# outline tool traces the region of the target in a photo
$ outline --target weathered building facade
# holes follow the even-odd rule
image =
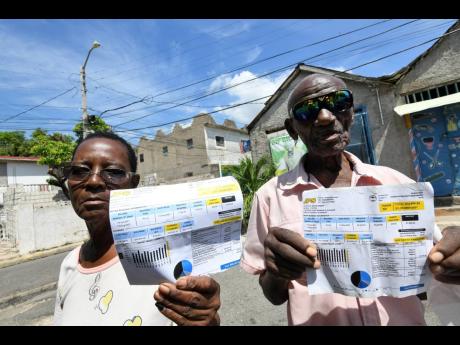
[[[287,114],[287,100],[294,87],[306,76],[313,73],[333,74],[344,80],[353,94],[356,114],[352,132],[352,141],[347,150],[356,154],[364,161],[368,163],[389,166],[417,180],[432,182],[436,196],[457,194],[453,187],[456,175],[460,184],[458,153],[453,149],[460,149],[460,100],[452,99],[460,95],[460,32],[456,31],[460,26],[458,21],[446,32],[448,35],[440,39],[427,51],[401,70],[392,75],[376,78],[366,77],[324,68],[299,64],[267,102],[264,107],[248,126],[252,149],[253,160],[257,160],[264,154],[270,153],[269,138],[274,133],[282,131]],[[425,120],[437,122],[440,126],[434,127],[419,126],[418,128],[435,132],[437,136],[414,132],[413,126],[414,122],[420,121],[420,112],[409,111],[399,114],[396,107],[408,103],[421,103],[430,99],[429,91],[439,99],[434,105],[427,104],[429,111],[422,114]],[[445,159],[437,172],[430,167],[439,163],[438,158],[443,150]],[[416,142],[419,137],[426,138],[427,143]],[[430,150],[430,159],[425,150]]]
[[[220,165],[227,165],[238,164],[239,160],[246,156],[250,156],[250,152],[241,152],[241,141],[247,141],[249,137],[246,130],[237,128],[233,121],[227,120],[221,125],[217,124],[209,114],[200,114],[194,118],[191,125],[186,127],[176,124],[170,134],[166,134],[159,130],[152,141],[141,137],[137,150],[139,173],[141,177],[141,185],[151,185],[161,183],[181,182],[181,180],[191,180],[199,178],[219,177]]]

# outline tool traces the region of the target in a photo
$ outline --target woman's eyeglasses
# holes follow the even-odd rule
[[[292,114],[295,119],[302,122],[314,121],[317,117],[321,109],[326,109],[335,114],[346,111],[353,106],[353,97],[351,91],[345,89],[339,90],[329,94],[315,98],[301,101],[292,107]]]
[[[131,172],[127,172],[121,169],[113,168],[104,169],[97,173],[92,172],[88,167],[71,165],[64,167],[63,171],[64,175],[69,182],[70,183],[82,183],[86,181],[90,176],[94,174],[99,175],[103,179],[106,184],[115,185],[120,185],[127,182],[132,174]]]

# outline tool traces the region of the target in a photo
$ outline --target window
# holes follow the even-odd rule
[[[456,91],[455,84],[450,84],[448,85],[447,86],[448,94],[452,94],[456,93]]]
[[[422,94],[423,100],[429,100],[430,98],[428,92],[429,91],[423,91]]]
[[[185,175],[185,177],[189,177],[193,176],[193,172],[186,172]]]
[[[435,89],[430,89],[429,91],[431,99],[437,98],[438,97],[437,90]]]
[[[445,86],[440,87],[438,88],[439,94],[442,98],[442,96],[446,96],[447,95],[447,91]]]
[[[163,156],[168,156],[168,146],[163,146],[162,150]]]
[[[416,93],[415,96],[417,102],[421,102],[422,100],[421,93]]]
[[[225,146],[225,142],[224,137],[220,136],[216,136],[215,138],[216,142],[216,146],[223,147]]]
[[[144,155],[142,152],[139,157],[140,159],[141,164],[143,161],[144,163]]]
[[[193,147],[193,139],[188,139],[186,140],[187,144],[187,148],[189,149],[192,149]]]
[[[408,94],[409,103],[414,103],[415,102],[414,97],[411,93],[409,96]]]

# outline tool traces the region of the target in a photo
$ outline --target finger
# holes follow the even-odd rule
[[[439,275],[441,275],[445,270],[441,265],[437,264],[430,264],[429,266],[430,270],[433,274],[434,276]]]
[[[431,262],[437,264],[441,263],[443,261],[444,257],[444,256],[441,252],[437,251],[436,247],[433,247],[430,252],[428,257]]]
[[[305,271],[307,266],[306,267],[303,263],[299,264],[295,262],[287,260],[283,257],[280,255],[275,254],[272,252],[267,247],[265,256],[266,258],[266,262],[272,262],[276,265],[285,267],[286,269],[291,270],[295,272],[301,272]]]
[[[158,308],[161,313],[168,318],[178,325],[181,326],[204,326],[208,324],[208,320],[190,320],[183,316],[178,313],[172,309],[161,305]]]
[[[168,283],[166,284],[161,284],[158,290],[160,293],[161,298],[167,299],[175,302],[181,304],[190,306],[196,309],[205,309],[216,308],[216,311],[220,306],[220,300],[218,297],[212,298],[208,298],[200,293],[193,291],[186,291],[177,289],[173,284]]]
[[[177,289],[191,291],[196,291],[205,294],[215,294],[220,292],[220,287],[218,283],[212,278],[207,276],[186,276],[181,278],[177,280],[176,285]]]
[[[443,236],[441,240],[435,245],[432,251],[434,253],[439,252],[446,258],[450,256],[460,248],[460,227],[456,226],[454,227],[448,227],[443,230]]]
[[[441,263],[442,266],[446,268],[455,268],[459,270],[460,273],[460,250],[459,248],[456,252],[444,259]]]
[[[307,253],[307,255],[315,256],[317,255],[316,250],[316,246],[311,242],[304,238],[296,232],[286,229],[278,228],[274,228],[270,230],[270,231],[278,241],[282,242],[289,245],[294,248],[301,253]],[[307,252],[308,248],[310,250]]]
[[[313,263],[316,257],[308,257],[305,251],[300,253],[296,248],[294,248],[289,244],[273,240],[268,239],[266,242],[266,246],[276,255],[280,256],[287,261],[292,263],[292,264],[301,266],[305,267],[309,267],[313,266]]]
[[[267,262],[266,267],[266,269],[276,276],[287,280],[296,280],[300,278],[305,271],[306,270],[298,271],[294,271],[283,266],[274,264],[273,262]]]
[[[188,320],[205,320],[211,317],[209,316],[215,312],[211,309],[195,309],[189,305],[185,305],[175,301],[170,300],[166,298],[159,298],[156,303],[157,308],[161,311],[165,308],[169,309],[173,311],[177,314]]]

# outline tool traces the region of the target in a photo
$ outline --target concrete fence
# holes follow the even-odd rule
[[[16,248],[21,255],[40,250],[44,250],[70,243],[81,241],[88,237],[85,223],[75,213],[69,200],[65,197],[60,189],[53,186],[46,187],[17,185],[7,188],[3,193],[3,206],[0,212],[1,235],[0,240],[8,242]]]

